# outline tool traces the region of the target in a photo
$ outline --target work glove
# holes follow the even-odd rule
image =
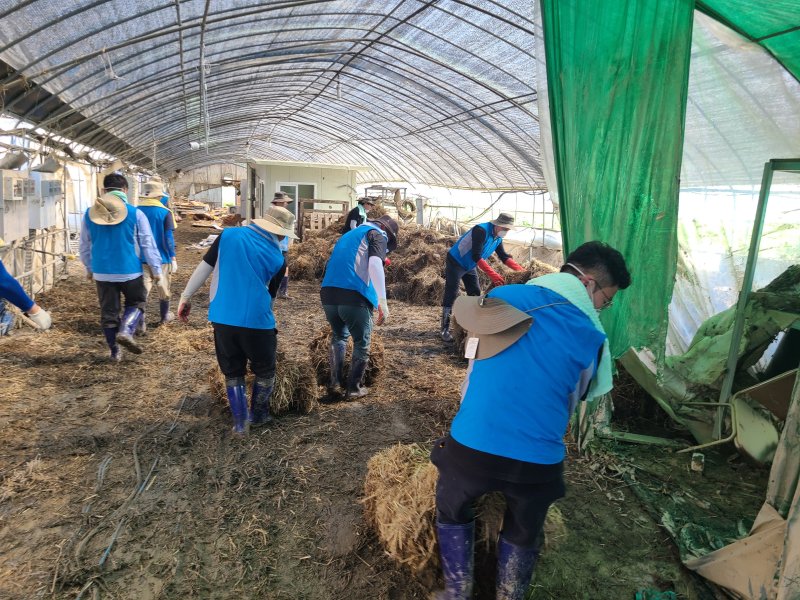
[[[478,261],[477,265],[490,279],[494,286],[500,286],[504,285],[505,281],[503,277],[495,271],[492,268],[484,258]]]
[[[32,321],[33,321],[40,330],[46,330],[50,328],[52,324],[52,320],[50,314],[46,311],[37,305],[33,305],[39,309],[38,312],[34,313],[29,312],[27,316]]]
[[[159,273],[153,273],[151,277],[153,282],[156,283],[158,283],[161,279],[161,274]]]
[[[389,258],[387,256],[384,260],[384,266],[390,266],[391,264],[391,262]]]
[[[386,298],[380,298],[378,306],[378,317],[376,323],[377,325],[381,325],[386,323],[389,317],[389,312],[388,303]]]
[[[171,273],[177,273],[178,269],[177,259],[174,256],[171,261]]]
[[[513,258],[507,258],[504,262],[505,265],[515,271],[524,271],[523,267],[518,264]]]
[[[189,300],[185,300],[181,299],[178,310],[177,314],[179,319],[184,322],[188,322],[191,309],[191,304]]]

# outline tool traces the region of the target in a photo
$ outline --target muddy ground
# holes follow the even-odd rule
[[[428,598],[433,581],[413,576],[387,557],[364,521],[361,502],[366,464],[371,455],[393,443],[428,442],[444,433],[456,407],[465,364],[444,349],[437,335],[439,309],[390,301],[391,322],[380,329],[386,348],[386,371],[364,401],[318,406],[311,414],[282,416],[274,425],[242,439],[231,436],[228,409],[210,396],[206,374],[214,362],[211,328],[206,321],[207,287],[196,296],[190,323],[157,327],[151,315],[144,354],[111,365],[102,336],[94,285],[82,278],[82,268],[72,263],[69,278],[38,300],[53,313],[54,329],[41,335],[25,329],[0,340],[3,389],[0,405],[0,597],[10,599],[47,598],[154,598],[383,599]],[[675,589],[681,599],[710,597],[680,566],[668,537],[630,493],[625,482],[596,459],[576,456],[573,448],[567,469],[568,495],[560,504],[566,525],[563,539],[552,541],[537,570],[531,598],[628,600],[641,588]],[[300,357],[324,322],[316,284],[304,282],[290,284],[291,300],[276,303],[280,349]],[[179,271],[172,292],[176,298],[203,252],[186,247],[212,232],[182,225],[177,231]],[[157,298],[150,298],[150,315],[157,314]],[[760,502],[755,493],[754,514]]]

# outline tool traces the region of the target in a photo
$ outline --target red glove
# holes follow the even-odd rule
[[[184,322],[188,322],[191,309],[191,303],[185,300],[180,302],[178,310],[178,316],[180,320]]]
[[[503,277],[495,271],[492,268],[486,261],[484,258],[478,261],[477,265],[490,279],[495,286],[499,286],[504,285],[505,282]]]
[[[389,258],[387,256],[384,260],[384,266],[390,266],[391,264],[391,262]]]
[[[517,262],[512,259],[514,258],[507,258],[504,262],[505,265],[515,271],[523,271],[524,269]]]

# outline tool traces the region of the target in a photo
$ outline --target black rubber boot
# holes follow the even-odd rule
[[[368,359],[355,359],[351,361],[347,384],[347,390],[346,395],[347,399],[352,399],[362,397],[368,395],[368,388],[361,385],[362,380],[368,364]]]
[[[453,341],[453,337],[450,331],[450,324],[452,307],[442,307],[441,328],[441,336],[443,341],[449,343]]]
[[[264,378],[256,378],[253,383],[250,406],[250,410],[248,419],[253,427],[257,427],[271,423],[273,419],[270,413],[270,399],[273,391],[274,383],[274,377],[268,379]]]
[[[322,401],[327,403],[342,400],[339,392],[339,388],[343,387],[343,372],[347,346],[347,341],[339,341],[337,342],[332,342],[329,347],[329,357],[330,377],[326,387],[327,391],[326,398]]]

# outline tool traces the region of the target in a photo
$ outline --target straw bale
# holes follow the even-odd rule
[[[312,367],[316,373],[318,385],[325,385],[330,381],[329,349],[331,342],[332,332],[330,326],[326,324],[312,340],[309,345]],[[365,386],[372,385],[378,378],[385,365],[384,352],[384,345],[381,337],[374,329],[371,336],[370,356],[363,380]],[[345,358],[344,377],[346,381],[352,356],[352,339],[349,339]]]
[[[270,404],[271,411],[275,416],[291,412],[310,413],[317,404],[318,390],[315,374],[309,362],[287,357],[279,350],[276,357],[276,369],[274,386]],[[227,403],[227,399],[225,387],[225,378],[216,362],[208,371],[209,386],[212,397],[216,400]],[[246,375],[246,387],[249,393],[255,378],[251,372]]]
[[[439,569],[439,562],[435,531],[435,488],[439,473],[430,460],[430,450],[419,444],[403,445],[399,444],[375,454],[369,461],[365,484],[364,508],[366,521],[375,531],[387,554],[419,575],[424,571]],[[476,539],[478,550],[489,553],[495,550],[505,509],[505,501],[500,494],[490,494],[480,499],[476,506]],[[545,548],[552,548],[565,536],[566,527],[562,514],[556,506],[551,506],[544,526],[546,543]]]

